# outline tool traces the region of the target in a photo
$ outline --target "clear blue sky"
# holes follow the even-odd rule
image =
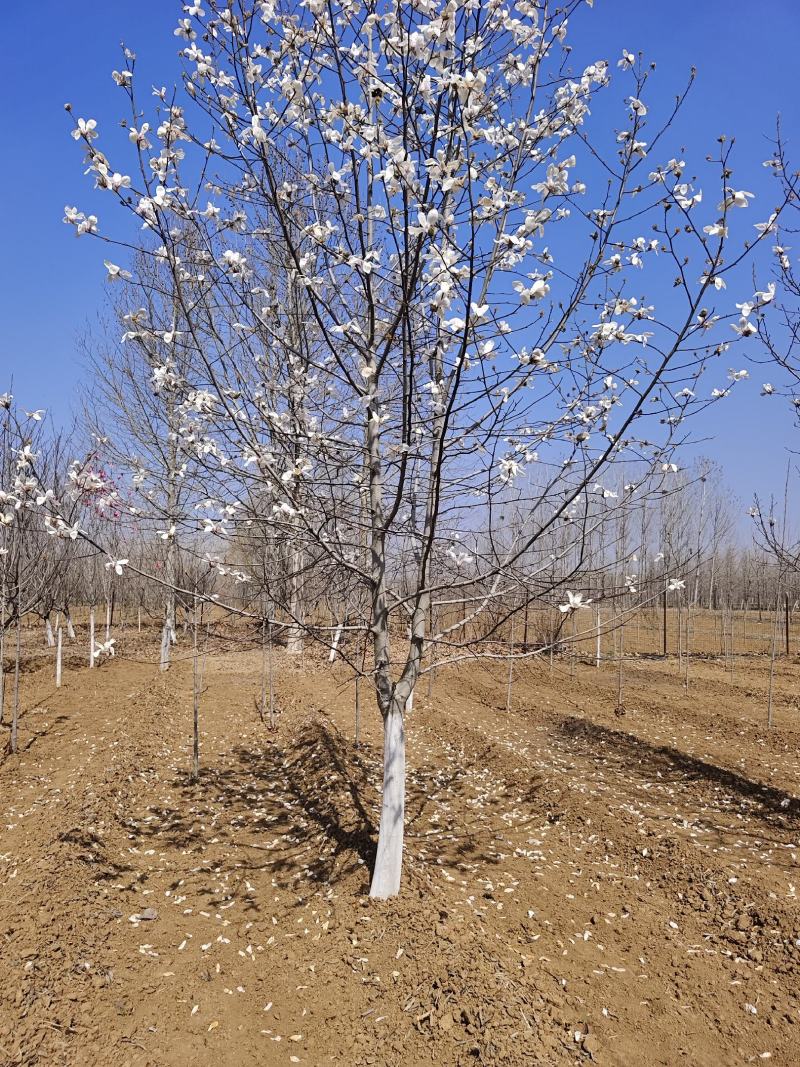
[[[181,7],[170,0],[76,0],[42,0],[38,3],[3,5],[0,62],[4,86],[0,107],[3,135],[0,199],[4,212],[3,253],[0,257],[0,391],[13,374],[16,394],[24,405],[49,407],[57,421],[69,419],[83,376],[76,338],[101,311],[104,300],[103,248],[95,241],[79,239],[61,221],[65,204],[88,205],[91,181],[83,175],[82,154],[70,137],[64,102],[71,101],[77,115],[96,118],[106,128],[116,123],[122,99],[109,74],[121,64],[119,45],[122,40],[138,54],[139,83],[173,84],[177,78],[177,41],[172,32]],[[800,41],[800,1],[791,0],[701,0],[677,7],[665,0],[596,0],[594,10],[574,21],[573,43],[614,64],[622,49],[641,50],[658,64],[658,85],[665,101],[681,86],[691,65],[698,67],[698,79],[680,125],[688,159],[704,159],[720,132],[737,135],[735,186],[763,194],[751,221],[767,218],[775,196],[760,162],[770,155],[769,140],[779,111],[792,156],[800,168],[800,97],[795,76]],[[711,413],[703,428],[714,440],[702,446],[702,452],[724,461],[732,489],[747,505],[754,491],[781,493],[786,461],[785,449],[795,437],[790,415],[779,401],[758,399],[760,382],[776,375],[751,369],[752,381]]]

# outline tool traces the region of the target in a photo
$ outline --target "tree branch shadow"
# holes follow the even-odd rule
[[[722,838],[750,838],[759,849],[768,830],[776,842],[784,844],[783,837],[795,839],[800,826],[800,798],[782,789],[756,780],[671,746],[652,743],[634,734],[609,727],[571,715],[555,727],[563,743],[568,743],[572,750],[580,750],[606,769],[619,772],[616,781],[622,787],[625,775],[641,778],[643,782],[682,789],[693,808],[705,812],[696,818],[697,824],[713,830]],[[755,828],[747,827],[746,819],[755,820]],[[731,825],[724,824],[725,817],[731,820]],[[772,859],[773,865],[780,865],[778,860]]]
[[[122,825],[135,840],[152,840],[194,854],[209,854],[209,862],[193,869],[198,872],[211,869],[213,845],[213,870],[268,871],[284,888],[299,877],[324,885],[370,867],[374,859],[376,831],[370,812],[377,809],[377,791],[368,774],[369,754],[354,753],[350,744],[328,720],[320,715],[308,720],[293,739],[269,738],[256,749],[239,745],[231,751],[228,766],[204,768],[196,782],[185,772],[174,781],[175,801],[172,807],[148,808],[147,818],[128,817]]]

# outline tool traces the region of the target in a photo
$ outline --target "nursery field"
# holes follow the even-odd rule
[[[146,659],[143,637],[131,633],[115,659],[90,672],[76,653],[67,655],[63,688],[53,688],[51,665],[31,657],[22,676],[20,751],[0,764],[0,1063],[54,1065],[323,1064],[720,1064],[797,1062],[800,954],[800,770],[797,691],[800,663],[780,658],[774,669],[773,728],[765,727],[768,660],[738,656],[735,672],[711,657],[694,662],[687,694],[676,660],[632,659],[625,664],[625,705],[618,708],[615,668],[527,663],[516,668],[511,711],[506,710],[508,665],[465,664],[421,681],[408,720],[409,790],[403,889],[399,898],[379,903],[366,897],[379,809],[380,723],[373,705],[362,699],[361,745],[354,746],[353,682],[326,660],[275,653],[277,728],[271,732],[258,716],[261,653],[220,651],[208,656],[203,674],[200,781],[190,782],[192,663],[179,660],[166,675]]]
[[[711,0],[680,20],[667,5],[619,0],[436,0],[64,3],[7,5],[5,78],[14,95],[13,165],[39,164],[5,195],[9,271],[0,382],[0,1067],[740,1067],[800,1067],[800,241],[800,121],[791,42],[800,40],[800,2],[778,4],[779,19],[732,17],[730,2]],[[55,49],[46,33],[70,20]]]

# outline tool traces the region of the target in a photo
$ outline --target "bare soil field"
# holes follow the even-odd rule
[[[361,746],[353,745],[353,687],[343,669],[311,657],[276,656],[278,726],[271,732],[258,717],[259,653],[216,653],[205,665],[201,718],[201,780],[189,781],[192,665],[181,661],[164,676],[123,636],[117,658],[90,672],[76,651],[67,661],[63,688],[53,689],[51,667],[31,658],[23,677],[20,752],[0,764],[0,1065],[314,1065],[541,1064],[670,1065],[797,1064],[800,1033],[800,865],[799,662],[781,659],[775,669],[774,727],[766,729],[767,658],[738,656],[733,671],[710,657],[693,662],[687,694],[675,660],[633,659],[625,665],[624,709],[618,707],[615,669],[528,663],[515,668],[512,708],[506,712],[507,665],[463,664],[421,681],[409,719],[409,794],[403,895],[379,904],[366,897],[379,808],[380,724],[372,703],[364,699]]]

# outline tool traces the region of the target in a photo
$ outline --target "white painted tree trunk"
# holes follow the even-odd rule
[[[89,667],[92,668],[95,666],[95,657],[94,653],[95,647],[95,617],[94,608],[92,607],[90,611],[89,622]]]
[[[0,724],[4,723],[5,703],[5,678],[4,665],[5,643],[6,609],[5,573],[3,579],[2,591],[0,594]]]
[[[74,640],[76,635],[75,634],[74,626],[70,615],[69,614],[66,616],[67,628],[67,632],[70,639]]]
[[[20,698],[20,672],[21,650],[21,615],[18,600],[16,627],[16,643],[14,685],[14,698],[12,713],[11,733],[10,744],[12,753],[16,754],[18,747],[18,729]]]
[[[360,678],[358,675],[355,680],[355,747],[358,748],[360,743]]]
[[[335,632],[334,638],[329,656],[329,663],[333,663],[335,661],[340,641],[344,623],[339,623]]]
[[[169,670],[171,658],[171,646],[177,642],[176,623],[176,597],[175,593],[176,577],[176,546],[173,538],[167,545],[166,568],[167,586],[165,608],[165,619],[162,634],[160,650],[160,671]],[[171,495],[170,502],[170,514],[171,516],[174,499]]]
[[[165,621],[162,631],[160,650],[160,670],[165,671],[169,669],[170,663],[170,648],[172,632],[171,631],[169,621]]]
[[[193,609],[193,736],[192,780],[196,782],[199,778],[199,705],[201,685],[198,666],[198,613],[197,594],[195,591]]]
[[[288,628],[286,650],[289,655],[299,655],[303,653],[303,635],[302,626],[299,621],[301,616],[300,573],[302,562],[302,558],[299,551],[293,548],[291,556],[291,586],[289,612],[292,620]]]
[[[270,729],[275,729],[276,722],[275,709],[274,674],[274,661],[273,652],[272,629],[271,623],[268,623],[268,679],[269,701],[269,721]]]
[[[512,614],[510,635],[509,642],[509,665],[507,683],[507,689],[506,712],[510,713],[512,704],[514,653],[514,617]]]
[[[57,632],[56,670],[56,681],[55,679],[56,688],[60,688],[62,683],[62,629],[59,625]]]
[[[403,713],[394,699],[384,720],[384,766],[382,806],[376,860],[370,890],[370,897],[378,899],[386,899],[398,894],[400,886],[403,851],[405,795],[405,737]]]
[[[48,648],[51,648],[55,646],[55,642],[52,625],[49,618],[45,619],[46,633],[46,643]]]

